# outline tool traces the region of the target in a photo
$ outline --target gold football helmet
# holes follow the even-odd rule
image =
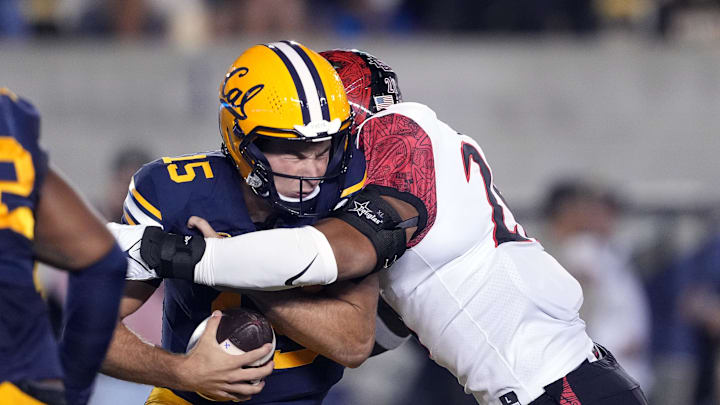
[[[229,68],[220,86],[219,126],[225,152],[233,161],[242,176],[255,193],[266,199],[275,207],[299,216],[314,216],[324,214],[319,212],[311,212],[311,201],[289,202],[278,194],[273,183],[273,176],[297,179],[302,186],[303,180],[338,181],[346,171],[351,156],[352,144],[351,139],[354,120],[342,82],[330,63],[317,53],[292,40],[253,46],[237,58]],[[316,177],[305,177],[273,172],[263,154],[255,143],[260,139],[281,140],[291,142],[315,142],[332,140],[330,160],[324,176]]]

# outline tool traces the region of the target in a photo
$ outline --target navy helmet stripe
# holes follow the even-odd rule
[[[299,99],[301,102],[301,107],[303,122],[306,126],[310,121],[310,116],[309,107],[305,91],[297,71],[286,55],[274,45],[265,45],[276,53],[286,66],[291,76],[297,91]]]
[[[322,81],[317,70],[317,69],[304,49],[296,43],[289,41],[282,41],[293,48],[300,56],[307,66],[311,74],[317,90],[317,95],[320,101],[323,119],[330,122],[330,114],[326,95]]]

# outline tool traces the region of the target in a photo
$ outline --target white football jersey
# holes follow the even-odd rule
[[[535,240],[528,237],[516,221],[493,183],[492,173],[481,148],[472,138],[460,134],[438,119],[431,109],[419,103],[400,103],[390,107],[365,122],[363,126],[390,114],[398,114],[410,118],[426,133],[431,144],[434,169],[435,199],[425,199],[437,205],[426,209],[434,212],[422,239],[408,250],[391,268],[380,273],[382,296],[402,317],[407,326],[416,333],[435,361],[452,372],[467,391],[479,398],[488,395],[492,404],[508,405],[513,392],[521,404],[527,404],[543,393],[543,387],[562,377],[580,365],[591,352],[593,345],[578,314],[583,298],[580,284]],[[508,393],[503,403],[499,398]]]

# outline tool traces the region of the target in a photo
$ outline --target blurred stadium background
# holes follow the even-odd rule
[[[217,87],[228,64],[250,45],[293,38],[316,50],[351,47],[370,51],[396,69],[405,100],[429,104],[443,121],[478,140],[494,169],[496,180],[519,219],[584,285],[586,300],[583,316],[589,321],[591,336],[610,347],[641,379],[655,404],[720,404],[720,351],[720,163],[720,1],[714,0],[365,0],[343,1],[309,0],[0,0],[0,83],[34,101],[43,115],[43,142],[53,160],[111,221],[116,218],[130,175],[142,160],[218,148]],[[357,370],[350,370],[328,398],[327,404],[400,404],[473,403],[447,372],[432,365],[424,349],[412,342],[395,351],[373,358]],[[144,387],[129,388],[104,377],[93,400],[93,405],[141,403]],[[157,342],[158,303],[134,322]],[[47,269],[44,278],[56,307],[62,299],[62,280]]]

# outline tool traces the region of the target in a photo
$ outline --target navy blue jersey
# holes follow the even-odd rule
[[[226,236],[234,236],[258,230],[259,225],[254,224],[249,215],[242,192],[242,179],[232,162],[217,150],[206,154],[160,159],[143,166],[134,176],[124,206],[124,222],[132,224],[146,224],[162,226],[168,232],[189,235],[200,235],[187,227],[188,218],[193,215],[203,217],[218,232]],[[284,336],[278,335],[275,357],[275,371],[267,378],[264,390],[246,403],[251,404],[314,399],[313,403],[320,403],[325,394],[343,375],[342,366],[301,346]],[[184,353],[192,332],[215,309],[251,305],[237,294],[226,292],[221,293],[213,288],[182,280],[166,279],[163,317],[163,347],[171,352]],[[340,197],[349,197],[361,188],[365,179],[365,159],[358,150],[342,184],[322,183],[317,205],[335,206]],[[174,391],[178,395],[194,404],[218,404],[206,400],[194,393]],[[308,224],[312,219],[281,218],[282,226],[298,226]],[[238,271],[242,271],[243,259],[238,257]]]
[[[61,378],[62,374],[56,343],[53,336],[45,304],[34,283],[34,268],[33,245],[36,207],[38,202],[38,191],[47,170],[47,156],[38,146],[39,130],[39,115],[31,104],[8,91],[0,88],[0,381],[16,382],[27,379]]]

